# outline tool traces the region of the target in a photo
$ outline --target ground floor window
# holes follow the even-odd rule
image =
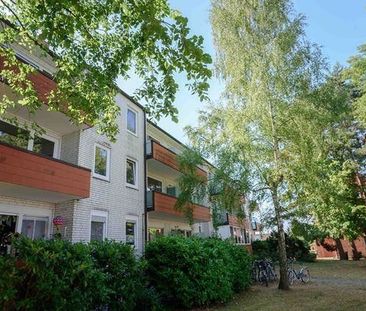
[[[230,226],[230,232],[231,238],[236,242],[234,243],[243,244],[250,244],[250,239],[249,232],[245,229],[237,228],[239,227],[234,227]]]
[[[162,228],[150,228],[148,229],[149,241],[151,241],[157,238],[158,237],[163,236],[164,234],[164,229]]]
[[[48,234],[48,218],[44,218],[32,217],[24,216],[22,222],[22,224],[21,233],[29,238],[34,239],[42,239],[47,238]]]
[[[188,237],[192,236],[192,231],[190,230],[176,229],[172,229],[171,232],[172,235],[176,235],[181,236]]]
[[[17,216],[11,215],[0,215],[0,255],[3,255],[9,253],[10,247],[10,237],[13,232],[14,234],[16,230]]]
[[[103,241],[106,237],[106,233],[107,213],[103,211],[96,211],[96,210],[91,212],[91,224],[90,237],[90,241]]]
[[[125,228],[125,234],[126,244],[133,246],[135,248],[137,248],[137,228],[138,218],[137,216],[133,216],[129,215],[131,216],[126,217]]]

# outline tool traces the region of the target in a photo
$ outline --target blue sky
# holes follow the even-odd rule
[[[323,54],[328,60],[330,64],[340,63],[346,65],[349,57],[357,52],[357,47],[361,44],[366,43],[366,0],[294,0],[294,6],[296,11],[305,15],[307,24],[306,33],[308,38],[311,42],[319,44],[322,48]],[[209,17],[210,0],[170,0],[171,6],[180,11],[189,19],[189,23],[192,33],[202,35],[205,40],[205,50],[214,57],[215,52],[213,47]],[[180,91],[177,96],[176,105],[179,111],[179,124],[172,122],[169,118],[160,120],[157,124],[183,142],[187,142],[183,128],[187,125],[193,125],[197,124],[198,111],[204,108],[204,103],[201,103],[196,96],[190,94],[184,87],[184,80]],[[211,100],[218,101],[222,88],[222,82],[212,78],[209,94]],[[129,93],[133,93],[139,82],[135,78],[123,83],[119,82],[120,87]]]

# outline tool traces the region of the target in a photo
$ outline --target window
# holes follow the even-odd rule
[[[126,182],[129,186],[136,187],[137,187],[137,181],[136,166],[136,162],[130,159],[127,159],[126,162]]]
[[[109,180],[109,171],[110,153],[110,149],[104,147],[100,145],[95,145],[95,150],[94,171],[94,176],[100,178],[107,180]]]
[[[43,239],[48,237],[48,220],[47,218],[25,217],[24,216],[22,223],[21,233],[29,238],[34,239]]]
[[[127,130],[132,133],[135,134],[137,134],[137,113],[131,109],[128,108],[127,111]]]
[[[39,137],[35,137],[33,147],[33,151],[41,154],[47,156],[52,157],[54,156],[55,142],[52,141],[45,138]]]
[[[149,241],[151,241],[159,237],[164,235],[164,229],[162,228],[149,228],[148,231]]]
[[[125,228],[125,236],[126,244],[133,246],[135,248],[139,247],[138,246],[137,234],[138,230],[138,217],[133,215],[130,215],[126,217]]]
[[[102,241],[105,239],[106,235],[106,231],[107,213],[102,211],[92,211],[91,218],[90,240],[91,241]]]
[[[17,216],[13,215],[8,215],[0,214],[0,256],[11,253],[10,252],[10,248],[11,242],[10,235],[16,232]]]
[[[127,221],[126,224],[126,244],[134,246],[136,245],[135,238],[136,234],[135,233],[136,228],[136,223],[131,221]]]
[[[26,149],[46,156],[53,157],[57,157],[58,153],[59,139],[53,137],[45,134],[41,136],[36,136],[33,130],[29,131],[26,130],[0,120],[0,141],[11,145]]]
[[[172,186],[168,186],[166,189],[167,194],[172,196],[176,197],[176,187]]]
[[[162,182],[153,178],[149,177],[148,178],[148,189],[151,191],[162,192]]]
[[[8,143],[8,144],[19,147],[27,149],[28,147],[29,136],[29,132],[25,130],[19,128],[11,124],[4,122],[0,120],[0,142]]]

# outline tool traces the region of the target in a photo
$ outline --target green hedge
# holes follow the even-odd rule
[[[32,240],[20,237],[14,240],[14,247],[17,253],[15,257],[9,256],[0,257],[0,308],[6,310],[20,309],[25,310],[90,310],[108,305],[114,310],[134,310],[139,296],[144,289],[139,263],[135,258],[130,247],[116,242],[97,242],[89,244],[77,243],[73,244],[69,242],[60,240]]]
[[[174,236],[158,238],[150,243],[146,246],[145,257],[147,264],[147,275],[148,279],[152,285],[161,296],[164,304],[174,307],[182,307],[189,308],[195,306],[202,306],[217,302],[225,302],[231,299],[235,291],[238,291],[249,286],[250,280],[250,274],[251,260],[245,249],[234,245],[229,242],[214,238],[206,239],[192,237],[188,238]]]
[[[310,246],[304,241],[293,236],[285,234],[286,242],[286,249],[287,257],[291,257],[301,261],[315,261],[317,255],[310,253]],[[278,242],[277,235],[274,231],[267,240],[261,241],[252,241],[253,254],[255,258],[261,259],[265,258],[269,258],[275,261],[278,261]]]
[[[228,242],[216,239],[186,238],[175,236],[163,237],[147,244],[145,258],[136,258],[131,247],[121,243],[111,241],[73,244],[62,240],[33,240],[23,237],[13,239],[13,255],[0,256],[0,310],[161,310],[165,307],[184,307],[201,306],[216,302],[225,302],[231,299],[234,293],[249,286],[251,259],[245,250]]]

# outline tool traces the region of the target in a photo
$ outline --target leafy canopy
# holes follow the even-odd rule
[[[119,112],[114,100],[116,93],[114,84],[117,78],[128,79],[132,73],[143,81],[142,86],[135,92],[135,98],[147,101],[146,108],[151,117],[171,116],[176,121],[177,110],[173,105],[178,87],[175,74],[185,73],[188,82],[187,87],[202,100],[207,99],[208,79],[212,76],[208,66],[211,62],[211,57],[203,51],[203,37],[189,34],[188,20],[178,12],[171,9],[167,0],[95,0],[73,1],[0,0],[1,31],[0,36],[0,57],[3,62],[1,74],[11,88],[13,92],[21,97],[18,103],[33,113],[42,105],[28,77],[35,69],[17,60],[13,47],[17,46],[36,56],[48,61],[53,60],[57,69],[52,73],[58,87],[46,96],[50,109],[63,109],[76,123],[86,122],[98,126],[101,131],[113,138],[118,131],[115,119]],[[0,114],[15,106],[17,101],[9,96],[2,96]],[[18,68],[15,75],[14,68]]]

